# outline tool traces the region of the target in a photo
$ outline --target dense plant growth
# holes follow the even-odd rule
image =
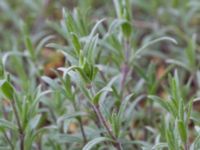
[[[152,1],[142,0],[115,0],[111,1],[105,0],[98,1],[86,0],[63,1],[43,0],[0,0],[0,22],[1,20],[0,33],[1,44],[0,49],[0,111],[0,150],[76,150],[80,149],[85,150],[95,149],[104,150],[135,150],[200,150],[200,119],[199,114],[200,110],[199,95],[200,83],[199,58],[199,24],[200,2],[196,0],[171,0],[167,1],[157,0]]]

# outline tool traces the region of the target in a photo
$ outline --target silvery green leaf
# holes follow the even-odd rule
[[[107,141],[108,141],[112,142],[113,140],[109,138],[105,137],[98,137],[88,142],[83,148],[83,150],[90,150],[96,145],[102,142]]]
[[[40,122],[41,114],[37,114],[34,118],[31,119],[29,124],[31,129],[33,130],[34,129],[38,126],[39,122]]]

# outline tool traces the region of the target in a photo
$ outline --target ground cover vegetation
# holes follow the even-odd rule
[[[200,0],[100,0],[21,0],[0,0],[0,107],[0,149],[6,150],[100,150],[200,150],[200,73],[199,69],[200,55],[200,40],[199,36],[200,28]]]

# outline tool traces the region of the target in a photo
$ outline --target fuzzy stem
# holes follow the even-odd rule
[[[125,63],[122,67],[121,71],[122,75],[122,77],[120,85],[122,94],[123,94],[124,89],[126,81],[127,76],[129,72],[129,68],[127,64]]]
[[[188,147],[187,141],[184,145],[184,150],[189,150]]]
[[[87,139],[85,131],[83,125],[81,117],[79,117],[77,118],[80,126],[81,132],[83,139],[85,145],[87,143]],[[78,109],[75,102],[75,99],[73,99],[73,103],[72,103],[75,111],[78,111]]]
[[[117,139],[109,126],[109,125],[104,117],[101,112],[99,108],[99,105],[96,105],[92,104],[92,106],[98,118],[101,123],[106,129],[111,138],[116,142],[112,144],[114,145],[113,146],[118,150],[122,150],[121,144]]]
[[[82,118],[78,119],[80,126],[81,131],[84,143],[85,145],[87,143],[87,139],[83,126],[82,119],[80,119]]]
[[[124,39],[124,47],[125,51],[124,49],[125,53],[124,51],[125,60],[121,68],[121,72],[122,76],[121,80],[120,85],[122,96],[123,98],[124,86],[125,88],[126,79],[128,75],[128,74],[130,71],[130,69],[128,65],[129,61],[130,53],[130,46],[129,39]]]

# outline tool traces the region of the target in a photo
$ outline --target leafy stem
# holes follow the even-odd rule
[[[122,76],[120,85],[122,96],[123,98],[124,89],[126,81],[126,79],[130,71],[129,65],[130,49],[131,49],[130,44],[130,39],[128,38],[124,38],[124,54],[125,58],[124,56],[125,59],[123,65],[122,63],[121,72]]]
[[[16,105],[14,98],[13,99],[11,102],[11,103],[13,110],[14,114],[17,124],[19,133],[20,145],[20,150],[24,150],[24,139],[25,135],[21,124],[20,122],[20,118],[17,110]]]
[[[6,140],[10,146],[11,150],[14,150],[14,146],[8,136],[6,132],[4,131],[3,130],[3,134]]]
[[[81,117],[77,117],[77,119],[79,123],[81,131],[81,132],[83,139],[85,145],[87,142],[87,138],[83,125],[82,118]],[[78,109],[75,103],[75,100],[73,100],[73,106],[76,112],[77,110],[78,112]]]
[[[103,115],[100,110],[99,105],[96,105],[92,104],[92,107],[96,114],[98,118],[101,123],[106,129],[109,135],[115,142],[114,144],[113,142],[113,146],[118,150],[122,150],[122,148],[121,144],[117,139],[117,138],[112,131],[112,130],[108,123]]]
[[[78,122],[79,122],[82,135],[84,142],[85,145],[87,142],[87,138],[83,127],[83,123],[81,118],[78,118]]]

